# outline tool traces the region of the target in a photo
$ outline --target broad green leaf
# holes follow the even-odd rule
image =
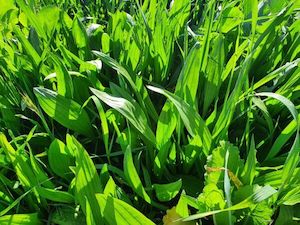
[[[153,184],[154,189],[156,193],[158,200],[165,202],[165,201],[169,201],[175,197],[179,192],[182,186],[182,180],[180,179],[176,181],[171,183],[165,184]]]
[[[37,187],[37,191],[41,197],[46,198],[44,199],[50,200],[54,202],[67,203],[73,203],[74,201],[74,197],[70,193],[53,189],[45,188],[41,187]]]
[[[51,38],[55,29],[59,22],[60,16],[60,12],[61,12],[59,8],[54,6],[48,6],[44,7],[38,12],[37,17],[38,23],[39,23],[46,34],[48,38]]]
[[[133,89],[134,90],[136,90],[136,87],[134,82],[127,70],[118,63],[118,62],[107,55],[101,52],[97,51],[93,51],[94,55],[95,55],[101,59],[101,61],[109,66],[113,69],[117,71],[120,74],[126,79]]]
[[[79,104],[72,100],[64,97],[60,95],[55,92],[45,88],[37,87],[33,89],[40,105],[47,115],[55,120],[64,126],[81,134],[88,136],[92,136],[93,134],[91,123],[87,113]]]
[[[147,202],[151,204],[152,200],[151,199],[145,190],[138,174],[133,162],[131,146],[127,146],[124,156],[123,164],[125,177],[126,177],[127,181],[134,191]]]
[[[155,143],[155,137],[151,129],[148,125],[147,117],[139,105],[135,102],[131,102],[124,98],[116,97],[110,95],[104,92],[91,88],[91,90],[95,96],[99,98],[102,101],[111,107],[115,109],[128,119],[131,124],[139,131],[143,134],[143,136],[153,143],[154,145]]]
[[[224,10],[222,14],[223,18],[221,26],[221,30],[223,33],[227,33],[237,26],[243,22],[244,16],[242,12],[238,7],[229,7],[225,9]]]
[[[39,35],[41,37],[45,40],[47,40],[47,36],[43,28],[41,23],[39,21],[38,17],[31,8],[32,7],[28,6],[24,0],[16,0],[16,2],[20,8],[26,15],[26,16],[35,29]]]
[[[225,59],[225,46],[224,48],[225,37],[221,34],[219,34],[215,39],[213,43],[211,44],[213,45],[211,54],[207,64],[206,73],[207,73],[206,80],[204,87],[205,91],[204,92],[204,94],[203,112],[205,115],[211,103],[217,98],[218,98],[219,91],[221,84],[221,77],[223,70],[223,66]]]
[[[52,57],[54,63],[56,74],[57,84],[57,88],[58,94],[67,98],[68,98],[72,99],[74,90],[72,80],[70,75],[65,66],[61,61],[62,60],[54,55]]]
[[[116,197],[116,192],[117,186],[112,177],[109,177],[109,179],[106,184],[103,192],[104,194],[104,195]]]
[[[176,210],[177,214],[178,214],[182,217],[188,217],[189,215],[189,211],[187,202],[185,198],[184,197],[185,193],[183,190],[176,206]]]
[[[41,225],[42,223],[38,217],[38,214],[36,213],[32,213],[34,214],[20,214],[8,215],[0,217],[0,224],[3,225]]]
[[[99,203],[102,207],[102,209],[101,213],[102,213],[107,224],[114,225],[134,225],[132,224],[141,225],[154,225],[154,223],[146,217],[143,214],[133,207],[125,202],[116,198],[111,197],[103,194],[96,194],[96,197]]]
[[[199,195],[197,199],[198,201],[198,207],[199,211],[207,211],[219,209],[224,209],[226,205],[224,194],[222,190],[218,188],[216,184],[210,183],[204,186],[203,192]]]
[[[204,153],[207,154],[211,151],[210,150],[212,139],[210,132],[207,127],[204,121],[198,113],[189,105],[180,98],[177,96],[165,90],[155,87],[151,86],[147,86],[149,89],[153,91],[161,94],[166,96],[174,105],[177,109],[187,129],[191,136],[196,137],[194,136],[199,136],[201,139]]]
[[[70,151],[64,143],[58,139],[55,139],[51,144],[47,152],[49,164],[52,171],[59,176],[64,178],[69,179],[72,177],[71,171],[69,167],[74,165],[75,163],[74,157],[74,153],[70,152]]]
[[[0,14],[0,18],[8,11],[12,9],[16,9],[16,7],[14,3],[14,0],[7,0],[3,1],[3,0],[1,2]]]
[[[277,219],[276,220],[275,225],[281,225],[294,224],[292,223],[294,215],[294,211],[293,207],[289,206],[283,206],[285,205],[281,206],[280,206],[279,210],[279,214]]]
[[[98,202],[96,198],[96,193],[102,193],[103,188],[100,182],[100,179],[98,175],[94,164],[87,152],[79,142],[73,137],[67,135],[67,146],[75,155],[76,160],[75,177],[75,198],[80,204],[83,209],[85,215],[87,211],[86,208],[86,202],[88,201],[92,212],[101,212],[101,207]],[[93,213],[93,219],[96,224],[103,224],[103,219],[100,213]]]
[[[15,35],[16,34],[19,39],[20,43],[21,42],[24,49],[32,60],[32,61],[36,67],[38,66],[42,59],[41,58],[39,55],[28,40],[26,38],[19,28],[16,25],[14,28]]]
[[[229,151],[230,157],[228,160],[228,165],[227,169],[231,172],[228,172],[236,177],[231,176],[232,181],[238,186],[241,185],[239,180],[234,180],[242,170],[243,168],[243,163],[241,159],[240,160],[239,152],[238,148],[229,143],[230,142],[221,141],[220,146],[216,148],[213,150],[211,155],[207,158],[207,162],[206,167],[207,172],[205,180],[205,183],[208,184],[212,183],[217,185],[221,190],[223,186],[224,177],[224,173],[223,169],[225,166],[225,156],[227,151]]]
[[[83,59],[88,59],[91,52],[90,51],[88,47],[88,37],[85,29],[83,25],[79,20],[77,17],[73,20],[72,30],[72,34],[75,42],[79,50],[79,54],[81,55]]]
[[[201,60],[201,50],[200,43],[196,43],[190,51],[187,57],[186,57],[184,65],[181,71],[176,85],[175,94],[185,100],[189,105],[193,106],[196,102],[196,93],[197,95],[199,77],[200,69],[201,65],[199,61]]]
[[[172,135],[172,134],[176,127],[176,122],[177,120],[176,115],[174,112],[173,106],[170,101],[167,100],[165,103],[159,116],[157,125],[156,134],[157,147],[159,150],[164,147],[169,140]]]

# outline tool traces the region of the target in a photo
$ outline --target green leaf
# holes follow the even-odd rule
[[[139,105],[135,102],[131,102],[124,98],[112,96],[104,92],[91,88],[91,90],[95,96],[111,107],[115,109],[128,119],[131,124],[139,131],[143,134],[143,136],[153,143],[154,145],[155,143],[155,137],[151,129],[148,125],[147,117]]]
[[[60,95],[55,92],[45,88],[39,87],[34,88],[34,92],[42,109],[46,112],[46,114],[58,122],[62,125],[81,134],[88,136],[93,136],[93,133],[91,123],[87,113],[79,104],[72,100],[64,97]]]
[[[38,217],[38,214],[36,213],[32,213],[34,214],[20,214],[8,215],[0,217],[0,224],[3,225],[40,225],[42,224]]]
[[[7,140],[5,135],[2,133],[0,133],[0,144],[4,150],[5,154],[7,155],[11,162],[17,175],[19,180],[24,187],[29,188],[33,187],[37,185],[37,180],[34,173],[31,168],[29,162],[28,158],[16,151],[15,150]]]
[[[243,22],[244,16],[242,12],[238,7],[229,7],[225,9],[224,10],[222,14],[223,18],[221,26],[221,30],[223,33],[227,33],[237,26]]]
[[[300,187],[296,187],[287,192],[279,202],[284,205],[287,205],[292,206],[297,204],[300,203]]]
[[[69,179],[72,177],[70,168],[69,167],[75,165],[74,154],[73,152],[72,154],[65,144],[61,141],[57,139],[55,139],[51,144],[47,152],[49,164],[52,171],[59,176],[65,178],[65,179]]]
[[[254,179],[256,175],[256,166],[257,162],[256,157],[256,152],[254,138],[252,135],[250,149],[248,154],[246,162],[243,170],[241,174],[241,177],[244,184],[252,184]]]
[[[299,132],[300,126],[300,122],[298,119],[298,112],[296,108],[292,102],[288,99],[283,96],[280,95],[275,93],[265,92],[261,92],[263,93],[259,93],[255,94],[258,96],[262,96],[271,97],[279,101],[287,107],[297,124],[297,130],[295,139],[293,144],[289,152],[284,164],[282,178],[282,187],[288,183],[289,183],[294,171],[298,164],[300,160],[300,154],[299,156],[300,149]]]
[[[41,58],[29,41],[26,38],[19,28],[16,25],[14,28],[14,31],[16,35],[19,39],[20,43],[21,42],[24,49],[32,60],[33,64],[37,67],[40,63],[42,59]]]
[[[106,153],[109,161],[110,157],[109,140],[109,130],[108,125],[107,118],[105,114],[105,112],[101,103],[97,97],[92,96],[92,98],[95,104],[98,111],[99,116],[101,121],[102,134],[104,142]]]
[[[70,75],[65,66],[61,61],[62,60],[54,55],[52,55],[52,60],[53,58],[56,73],[57,83],[57,90],[59,95],[72,99],[74,90],[73,85],[73,83]]]
[[[221,77],[223,70],[223,66],[225,59],[225,37],[221,34],[219,34],[215,39],[213,43],[212,51],[209,57],[208,64],[207,62],[206,74],[207,72],[206,81],[204,87],[205,90],[204,93],[203,113],[205,114],[213,101],[214,100],[218,98],[219,90],[222,82],[221,81]]]
[[[53,189],[45,188],[41,187],[37,187],[37,191],[41,197],[46,198],[44,199],[50,200],[54,202],[67,203],[74,203],[74,197],[70,193]]]
[[[198,136],[201,138],[204,153],[207,154],[211,151],[210,150],[212,139],[210,132],[207,127],[204,121],[198,113],[193,108],[180,98],[177,96],[165,90],[155,87],[151,86],[147,86],[148,88],[149,89],[155,92],[165,95],[174,105],[177,109],[188,131],[193,137]]]
[[[192,48],[189,53],[185,60],[184,65],[181,71],[176,85],[175,94],[185,100],[187,104],[193,106],[196,100],[196,93],[197,95],[199,77],[200,69],[201,65],[199,61],[201,60],[201,52],[200,43],[196,43]]]
[[[75,155],[76,160],[75,177],[75,198],[80,204],[86,215],[87,211],[86,206],[86,202],[88,201],[92,212],[101,212],[101,207],[98,202],[96,198],[96,193],[103,193],[103,188],[101,184],[100,179],[97,173],[95,166],[93,162],[90,158],[87,152],[79,142],[73,137],[67,135],[67,146]],[[103,219],[100,213],[93,213],[95,224],[103,224]]]
[[[180,179],[176,181],[171,183],[165,184],[153,184],[154,189],[156,193],[157,199],[164,202],[169,201],[175,197],[179,192],[182,186],[182,180]]]
[[[60,12],[61,12],[59,8],[54,6],[47,6],[45,7],[44,7],[38,12],[37,17],[38,22],[42,27],[48,38],[51,38],[56,27],[59,23],[60,16]]]
[[[220,213],[229,211],[233,211],[247,208],[251,207],[254,204],[261,202],[278,192],[270,186],[265,186],[261,188],[260,188],[254,192],[254,194],[242,201],[228,208],[224,208],[226,209],[212,211],[201,213],[196,214],[183,219],[183,221],[187,221],[194,220],[206,217],[212,215]]]
[[[169,140],[172,135],[172,134],[176,127],[176,122],[177,120],[176,115],[174,112],[173,106],[170,101],[167,100],[164,105],[160,114],[159,117],[157,125],[156,134],[157,148],[160,150]]]
[[[107,224],[114,225],[154,225],[154,223],[143,215],[143,214],[133,207],[125,202],[115,198],[101,194],[96,194],[96,197],[102,207],[102,209],[101,213],[102,213]]]
[[[277,219],[276,220],[275,225],[282,225],[293,224],[294,211],[293,207],[289,206],[283,206],[285,205],[281,206],[280,206],[279,210],[279,214]]]
[[[123,165],[124,169],[124,173],[127,181],[134,191],[147,202],[151,204],[152,200],[151,199],[145,190],[138,174],[134,165],[132,156],[131,147],[128,145],[124,155]]]
[[[133,90],[137,90],[136,86],[133,80],[127,70],[118,63],[118,62],[107,55],[101,52],[97,51],[93,51],[94,55],[95,55],[101,59],[101,61],[110,67],[115,70],[126,79],[133,89]]]
[[[76,44],[79,49],[79,53],[82,55],[83,59],[85,59],[89,58],[90,52],[89,48],[88,47],[88,37],[85,29],[83,25],[79,20],[77,17],[73,20],[72,31],[72,33],[74,40]]]
[[[238,148],[229,143],[230,142],[221,141],[219,147],[215,148],[212,152],[212,153],[207,159],[206,169],[207,171],[207,175],[205,179],[205,183],[208,184],[212,183],[217,185],[221,190],[223,186],[224,177],[224,173],[223,169],[225,166],[225,159],[226,151],[229,151],[230,155],[230,157],[228,160],[228,166],[227,168],[236,176],[242,171],[243,167],[243,163],[241,159],[240,160],[239,152]]]
[[[39,35],[41,37],[45,40],[47,40],[47,36],[38,18],[38,17],[30,7],[30,6],[27,5],[24,0],[16,0],[16,2],[19,6],[22,11],[26,14],[26,16],[35,29]]]
[[[293,120],[281,131],[281,132],[274,142],[266,158],[266,160],[268,160],[274,158],[280,151],[287,142],[293,135],[297,130],[297,121]],[[298,115],[298,121],[300,121],[300,112]]]

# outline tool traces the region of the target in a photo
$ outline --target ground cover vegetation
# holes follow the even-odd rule
[[[200,224],[231,225],[298,224],[300,219],[299,115],[300,101],[300,2],[283,0],[90,0],[0,0],[0,225],[22,225],[53,224],[64,225],[139,225],[191,225]]]

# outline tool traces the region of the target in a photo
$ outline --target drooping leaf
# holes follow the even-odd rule
[[[212,139],[211,134],[206,125],[204,121],[198,113],[189,105],[177,96],[165,90],[155,87],[151,86],[147,86],[149,89],[155,92],[165,95],[174,105],[177,109],[188,131],[193,137],[198,136],[200,137],[202,142],[203,148],[205,154],[208,154],[210,150]]]
[[[151,129],[148,125],[147,119],[144,112],[136,102],[131,102],[124,98],[116,97],[110,95],[104,92],[91,88],[91,90],[95,95],[97,97],[105,103],[111,107],[115,109],[128,119],[135,128],[142,133],[145,138],[146,138],[154,144],[155,144],[155,137]]]
[[[45,88],[37,87],[33,89],[38,100],[40,105],[47,115],[54,119],[65,127],[87,136],[92,136],[93,134],[91,123],[87,113],[79,104],[72,100],[64,97],[60,95],[55,92]]]

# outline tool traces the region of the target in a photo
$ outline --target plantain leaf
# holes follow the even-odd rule
[[[101,184],[100,179],[97,173],[95,166],[93,162],[90,158],[88,154],[81,144],[73,137],[67,134],[67,147],[73,151],[75,155],[76,160],[75,179],[75,198],[80,204],[83,210],[87,217],[88,210],[86,208],[90,207],[92,212],[100,212],[101,207],[96,198],[96,193],[103,193],[103,188]],[[96,224],[103,224],[103,219],[100,213],[93,213],[93,219]],[[89,206],[87,207],[86,204],[88,202]]]
[[[71,152],[63,142],[57,139],[54,139],[49,148],[47,153],[48,155],[48,159],[50,167],[53,172],[59,176],[64,178],[67,179],[71,178],[71,171],[69,167],[74,165],[75,163],[74,156]],[[59,160],[56,159],[61,159]],[[60,162],[65,162],[63,163]]]
[[[134,225],[132,224],[141,225],[154,225],[154,223],[133,207],[125,202],[116,198],[111,197],[103,194],[96,194],[96,197],[102,207],[102,211],[101,211],[107,224],[114,225],[120,225],[118,224],[127,225]]]
[[[34,88],[34,92],[37,98],[40,105],[46,114],[58,122],[62,125],[81,134],[88,136],[92,136],[93,134],[91,123],[87,113],[79,104],[72,100],[64,97],[60,95],[55,92],[45,88],[39,87]]]
[[[124,155],[124,162],[123,160],[124,166],[123,164],[124,169],[124,173],[128,183],[129,183],[133,190],[147,202],[151,204],[152,200],[151,199],[145,190],[138,174],[134,165],[132,156],[131,147],[128,145]]]
[[[135,102],[131,102],[126,99],[112,96],[104,92],[91,88],[91,90],[95,96],[111,107],[115,109],[128,119],[131,124],[139,131],[143,134],[143,136],[153,143],[154,145],[155,143],[155,136],[152,131],[150,127],[148,125],[147,118],[145,114],[139,105]]]
[[[165,184],[154,184],[153,186],[157,196],[158,200],[163,201],[169,201],[175,197],[179,192],[182,186],[182,180],[180,179],[176,181],[171,183]]]
[[[165,95],[174,105],[177,109],[187,129],[191,136],[196,137],[194,136],[199,136],[201,139],[204,153],[207,154],[211,151],[210,150],[212,139],[211,134],[204,121],[198,113],[193,108],[180,98],[177,96],[165,90],[155,87],[151,86],[147,86],[148,88],[149,89],[155,92]]]
[[[0,224],[3,225],[40,225],[43,223],[39,220],[37,212],[32,214],[20,214],[8,215],[0,217]]]

